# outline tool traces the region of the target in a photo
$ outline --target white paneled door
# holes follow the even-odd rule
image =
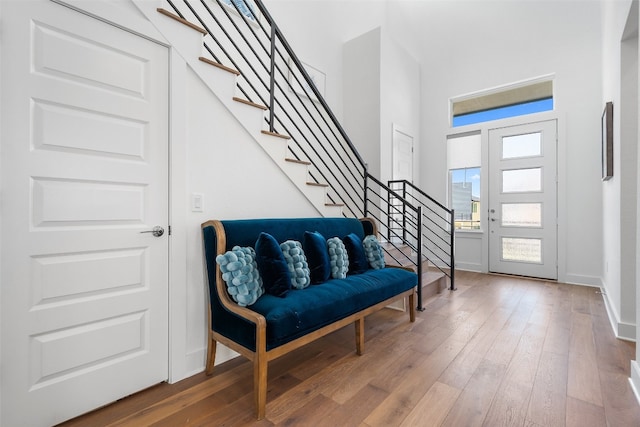
[[[555,120],[489,130],[490,160],[489,247],[489,270],[493,272],[522,275],[557,280],[557,125]]]
[[[48,426],[93,409],[168,378],[168,233],[146,233],[156,227],[168,229],[168,48],[50,1],[3,1],[2,8],[2,250],[1,326],[2,330],[2,426]]]

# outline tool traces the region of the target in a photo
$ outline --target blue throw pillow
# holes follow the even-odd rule
[[[327,240],[327,244],[329,256],[331,273],[331,277],[335,279],[346,278],[349,265],[348,255],[344,244],[341,239],[337,237],[334,237]]]
[[[263,284],[257,268],[254,249],[249,247],[243,248],[235,245],[232,250],[217,256],[216,261],[219,266],[222,273],[222,277],[226,284],[229,295],[241,306],[248,306],[253,304],[264,292]]]
[[[264,287],[266,292],[275,296],[284,297],[291,287],[291,279],[286,261],[279,245],[275,238],[268,233],[262,232],[257,239],[255,247],[257,266],[263,281]]]
[[[307,260],[310,271],[311,284],[318,284],[326,282],[330,277],[330,269],[329,258],[326,239],[323,235],[317,232],[313,232],[305,231],[303,238],[303,247]]]
[[[370,266],[365,254],[362,240],[355,233],[351,233],[344,237],[343,241],[348,255],[349,263],[349,267],[348,274],[359,274],[365,272]]]
[[[296,289],[303,289],[310,285],[310,272],[304,251],[300,242],[292,240],[288,240],[280,244],[280,247],[282,251],[290,273],[292,287]]]
[[[371,268],[376,269],[380,269],[385,267],[384,253],[376,237],[372,235],[369,235],[364,238],[363,243],[365,254]]]

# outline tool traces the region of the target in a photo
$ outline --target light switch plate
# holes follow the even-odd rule
[[[192,213],[193,212],[203,212],[204,210],[204,195],[201,193],[192,193],[191,206]]]

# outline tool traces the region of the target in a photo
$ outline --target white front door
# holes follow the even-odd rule
[[[2,148],[2,242],[1,335],[2,359],[2,426],[35,426],[55,424],[167,379],[168,375],[168,234],[157,237],[147,232],[156,226],[168,229],[168,49],[129,32],[48,1],[5,1],[2,5]]]
[[[551,279],[557,279],[557,167],[556,163],[557,127],[555,120],[540,122],[489,130],[490,174],[489,181],[489,270],[495,272]]]

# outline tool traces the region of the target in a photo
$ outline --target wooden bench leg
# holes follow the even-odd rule
[[[408,300],[410,320],[410,322],[415,322],[416,312],[415,314],[416,306],[416,302],[415,300],[416,294],[415,292],[411,294],[410,293]]]
[[[217,341],[213,337],[211,330],[209,333],[209,337],[206,367],[205,371],[207,375],[212,375],[214,369],[216,352],[217,345]]]
[[[364,352],[364,344],[365,340],[364,339],[365,334],[364,333],[364,318],[360,318],[355,321],[356,344],[357,355],[362,355]]]
[[[254,362],[254,394],[256,409],[256,417],[259,421],[265,417],[266,410],[267,388],[267,370],[268,366],[266,354],[264,353],[256,352]]]

